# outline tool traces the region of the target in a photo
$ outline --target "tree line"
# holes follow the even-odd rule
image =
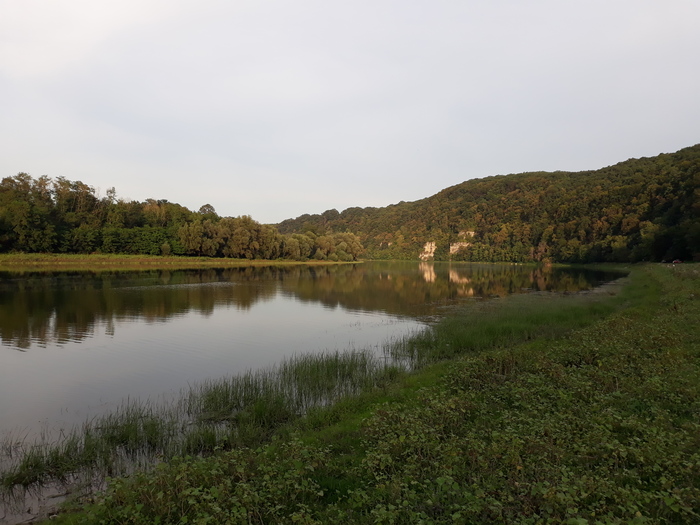
[[[278,224],[280,232],[325,231],[350,232],[357,234],[372,259],[417,259],[426,242],[436,242],[435,260],[485,261],[620,262],[700,259],[700,144],[674,153],[648,158],[633,159],[595,171],[514,174],[470,180],[446,189],[431,197],[413,202],[404,202],[382,208],[349,208],[342,212],[330,210],[318,215],[304,215]],[[461,248],[451,254],[450,245]]]
[[[403,202],[382,208],[352,208],[302,216],[274,225],[260,224],[248,216],[219,217],[213,207],[205,204],[196,212],[165,200],[128,201],[118,198],[113,187],[102,198],[86,183],[44,176],[35,179],[24,172],[0,181],[0,252],[116,253],[208,256],[234,258],[351,261],[361,256],[377,259],[417,259],[427,241],[436,243],[435,260],[535,262],[622,262],[700,259],[700,144],[671,154],[630,160],[594,171],[514,174],[466,181],[417,202]]]
[[[204,205],[196,213],[181,205],[163,200],[148,199],[143,202],[118,199],[114,188],[108,189],[104,197],[98,196],[94,188],[82,182],[59,177],[55,179],[44,176],[34,178],[24,172],[15,176],[3,178],[0,184],[0,252],[87,253],[110,253],[164,255],[183,255],[253,259],[275,259],[341,261],[354,261],[362,254],[363,248],[357,236],[348,232],[312,232],[281,234],[275,226],[258,223],[248,216],[220,217],[211,205]]]

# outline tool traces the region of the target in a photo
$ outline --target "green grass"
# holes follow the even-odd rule
[[[0,254],[0,271],[16,272],[91,271],[95,272],[120,270],[127,271],[137,271],[147,269],[186,269],[264,266],[339,264],[348,264],[319,261],[258,260],[200,257],[133,255],[117,254],[59,254],[14,253],[10,254]]]
[[[608,286],[602,294],[534,295],[523,294],[464,308],[459,314],[448,316],[437,323],[434,328],[396,343],[390,350],[391,356],[399,362],[406,362],[411,368],[420,367],[428,363],[454,358],[466,354],[485,351],[534,339],[546,340],[559,337],[571,330],[583,327],[612,313],[626,298],[612,300],[613,289]]]
[[[283,378],[311,377],[323,387],[303,395],[304,387],[270,387],[264,405],[231,403],[233,387],[221,386],[199,413],[217,422],[222,432],[242,416],[265,423],[269,410],[282,425],[252,438],[250,444],[204,457],[191,456],[162,463],[153,471],[113,480],[108,491],[80,512],[59,517],[58,523],[573,523],[690,523],[700,521],[700,389],[700,271],[693,264],[674,268],[659,265],[635,268],[621,293],[519,298],[495,301],[486,310],[470,311],[439,324],[429,333],[389,349],[404,361],[405,367],[388,366],[374,383],[348,382],[350,390],[359,394],[324,397],[345,391],[334,388],[332,379],[346,377],[340,355],[323,364],[308,362],[281,368]],[[289,406],[303,406],[307,417],[285,419]],[[285,405],[275,388],[281,388],[301,405]],[[213,443],[215,438],[205,432],[198,443]],[[310,397],[321,401],[311,407],[303,403]]]

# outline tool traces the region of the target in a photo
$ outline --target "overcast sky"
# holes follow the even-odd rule
[[[276,222],[303,214],[416,200],[468,179],[515,172],[596,169],[631,158],[671,152],[700,142],[700,8],[698,0],[481,0],[119,0],[0,0],[0,177],[21,172],[80,180],[104,192],[113,185],[122,199],[166,199],[194,210],[210,202],[221,216],[249,215],[261,222]]]

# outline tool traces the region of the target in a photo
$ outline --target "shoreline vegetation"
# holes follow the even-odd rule
[[[24,172],[0,180],[0,253],[115,254],[211,257],[238,259],[351,261],[357,260],[364,250],[358,237],[351,232],[309,231],[287,235],[280,233],[274,225],[260,224],[249,216],[220,217],[211,205],[204,205],[196,212],[166,200],[127,201],[116,197],[116,191],[112,187],[103,198],[93,187],[79,181],[71,181],[61,177],[54,179],[44,176],[35,179]]]
[[[686,523],[700,519],[700,432],[699,271],[696,265],[635,265],[620,291],[589,294],[517,296],[476,304],[413,336],[386,346],[384,360],[362,352],[293,357],[275,368],[195,386],[180,399],[179,409],[189,417],[187,428],[164,417],[163,407],[133,403],[57,443],[39,445],[19,444],[15,464],[0,476],[6,498],[48,483],[72,481],[102,487],[106,476],[130,475],[110,480],[106,492],[85,498],[77,490],[53,523],[422,523]]]
[[[0,254],[0,272],[16,272],[89,271],[95,272],[106,271],[133,271],[162,269],[167,270],[188,269],[231,268],[239,267],[258,266],[326,265],[333,264],[348,264],[348,262],[311,260],[303,261],[279,259],[275,260],[255,259],[241,259],[183,256],[138,255],[118,254],[63,254],[41,253],[14,253],[12,254]],[[363,261],[351,261],[356,264]]]

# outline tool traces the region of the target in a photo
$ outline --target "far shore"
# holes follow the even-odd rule
[[[13,253],[9,254],[0,254],[0,271],[13,272],[88,271],[121,271],[151,269],[166,269],[170,270],[186,269],[229,268],[234,267],[267,266],[316,265],[341,264],[349,264],[344,262],[321,261],[315,260],[299,261],[283,259],[268,260],[264,259],[241,259],[177,256],[130,255],[120,254],[74,254]]]

